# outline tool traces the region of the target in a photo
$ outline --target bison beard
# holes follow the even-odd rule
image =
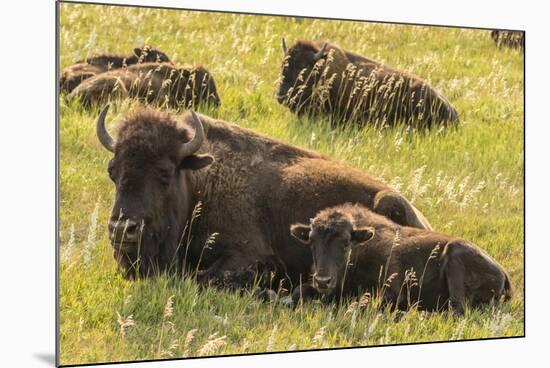
[[[449,101],[424,81],[417,77],[344,50],[335,45],[324,43],[320,44],[307,41],[299,41],[288,50],[283,38],[283,51],[285,55],[277,100],[298,114],[309,114],[328,113],[338,121],[368,122],[379,125],[393,124],[399,122],[429,127],[434,124],[456,123],[459,115]]]
[[[430,225],[420,212],[404,198],[382,183],[355,169],[335,162],[314,152],[298,148],[222,121],[217,121],[191,112],[179,117],[149,109],[138,108],[121,122],[116,140],[107,133],[104,125],[106,109],[100,114],[97,125],[97,134],[102,145],[115,155],[109,165],[109,174],[116,186],[116,196],[109,226],[116,257],[123,268],[130,269],[137,256],[141,256],[137,276],[145,276],[157,267],[159,272],[192,270],[200,283],[235,288],[248,287],[258,280],[262,287],[278,287],[282,281],[287,289],[307,276],[311,263],[311,252],[305,247],[299,246],[287,231],[291,223],[308,220],[320,209],[348,201],[360,203],[403,224],[429,229]],[[131,242],[125,242],[118,234],[125,234]]]

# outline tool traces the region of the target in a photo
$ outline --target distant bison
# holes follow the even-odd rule
[[[294,285],[307,276],[311,265],[311,252],[291,237],[288,231],[290,224],[308,219],[321,209],[348,201],[358,202],[402,224],[430,229],[429,223],[420,212],[403,197],[381,182],[360,171],[313,152],[278,141],[233,124],[188,112],[181,116],[160,112],[150,108],[139,108],[123,117],[115,139],[105,129],[106,108],[101,113],[97,122],[97,138],[106,149],[114,154],[108,165],[108,172],[117,190],[108,226],[115,257],[128,278],[143,277],[164,271],[198,270],[198,282],[236,288],[251,286],[256,276],[263,287],[274,286],[288,279]]]
[[[311,295],[312,289],[319,293],[336,297],[377,290],[385,302],[402,309],[415,305],[422,309],[435,310],[450,306],[458,313],[463,313],[466,305],[476,306],[503,297],[508,300],[511,296],[511,284],[508,276],[501,266],[481,249],[464,240],[432,231],[402,226],[359,205],[344,204],[320,211],[307,225],[297,223],[290,228],[293,237],[310,246],[313,257],[313,272],[312,285],[297,288],[292,298],[296,301],[302,295]]]
[[[339,119],[358,121],[367,121],[380,125],[390,125],[399,121],[407,123],[415,122],[420,125],[429,126],[438,123],[454,123],[458,121],[458,113],[448,100],[420,78],[356,54],[346,51],[335,45],[326,42],[320,43],[308,41],[299,41],[288,49],[283,38],[283,49],[285,57],[282,68],[282,75],[277,97],[278,101],[298,114],[307,113],[329,113]]]
[[[165,105],[172,108],[188,108],[203,103],[208,103],[218,107],[220,101],[214,80],[210,73],[204,68],[200,66],[192,67],[182,67],[167,63],[143,63],[116,70],[106,72],[84,81],[68,95],[69,99],[79,98],[84,106],[103,104],[110,100],[116,100],[124,98],[135,98],[149,104],[160,105]]]
[[[523,49],[525,45],[525,33],[522,31],[510,31],[494,30],[491,32],[491,36],[495,42],[495,43],[499,49],[503,47],[507,47],[517,49]]]
[[[168,62],[170,61],[166,54],[158,50],[145,45],[144,47],[134,49],[134,54],[129,56],[111,55],[107,54],[94,56],[78,61],[74,64],[69,66],[62,70],[60,78],[60,90],[69,93],[81,83],[85,80],[101,73],[140,63],[153,62]]]

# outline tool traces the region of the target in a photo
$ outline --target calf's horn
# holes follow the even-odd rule
[[[99,140],[104,147],[109,151],[114,153],[115,142],[114,140],[107,131],[105,127],[105,120],[107,113],[109,109],[108,103],[103,109],[99,115],[96,125],[96,132]]]
[[[192,126],[195,130],[195,134],[193,138],[189,142],[182,144],[182,145],[179,151],[179,155],[180,159],[188,156],[198,151],[202,144],[204,140],[204,134],[205,136],[204,129],[202,123],[197,115],[194,111],[191,111],[192,119]]]
[[[314,60],[316,61],[320,59],[322,57],[325,50],[327,46],[327,45],[326,41],[321,48],[314,56]]]
[[[285,55],[286,55],[286,54],[288,50],[286,44],[284,36],[282,39],[282,49]]]

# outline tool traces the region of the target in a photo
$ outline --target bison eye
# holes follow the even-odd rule
[[[107,170],[110,178],[114,181],[114,161],[112,160],[110,160],[108,164],[108,166]]]
[[[173,174],[173,171],[168,169],[164,169],[159,171],[159,181],[160,181],[162,185],[167,186],[170,182],[172,178]]]

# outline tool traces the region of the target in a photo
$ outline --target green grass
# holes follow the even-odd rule
[[[341,306],[311,303],[295,310],[256,301],[252,296],[211,289],[199,290],[194,281],[166,277],[130,282],[118,275],[106,234],[106,224],[115,191],[105,170],[110,156],[96,140],[94,122],[99,111],[86,111],[61,99],[60,140],[60,250],[62,258],[60,272],[60,357],[63,364],[287,350],[522,335],[524,327],[523,300],[524,265],[523,260],[523,55],[515,50],[497,50],[487,31],[220,14],[65,4],[61,6],[60,52],[62,68],[85,56],[103,52],[129,53],[133,48],[147,42],[164,51],[177,63],[205,65],[214,75],[223,104],[218,110],[200,111],[302,147],[314,149],[390,183],[413,202],[438,230],[468,239],[486,250],[510,273],[516,294],[510,303],[468,311],[463,318],[446,313],[433,314],[411,311],[398,321],[391,312],[377,310],[377,299],[361,309],[350,301]],[[310,120],[297,118],[274,100],[282,57],[280,39],[285,36],[289,45],[298,39],[328,39],[348,49],[422,76],[450,99],[462,118],[458,129],[411,134],[401,127],[382,130],[349,128],[332,130],[327,119]],[[110,114],[111,130],[117,118],[133,106],[127,102],[117,105]]]

